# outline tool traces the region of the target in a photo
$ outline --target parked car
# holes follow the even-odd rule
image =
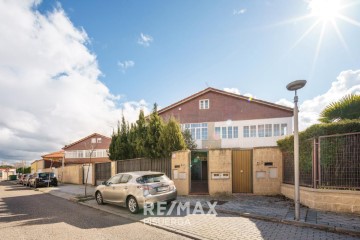
[[[57,179],[54,173],[49,172],[46,172],[42,173],[36,173],[31,176],[29,180],[29,186],[35,188],[43,186],[57,186],[58,184]]]
[[[29,184],[29,180],[32,175],[33,174],[25,174],[24,179],[23,177],[22,183],[24,186],[28,186]]]
[[[141,171],[137,172],[130,172],[117,174],[97,187],[95,191],[95,197],[98,204],[109,203],[127,207],[131,213],[136,213],[145,207],[154,205],[156,202],[163,201],[170,202],[177,199],[177,191],[173,181],[168,178],[164,173],[147,171]]]
[[[23,174],[19,176],[17,180],[18,185],[19,184],[22,184],[23,182],[23,180],[26,175],[27,174]]]

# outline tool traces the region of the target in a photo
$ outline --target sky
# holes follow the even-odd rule
[[[206,88],[212,87],[292,107],[293,93],[286,90],[286,84],[297,79],[307,79],[307,85],[299,91],[300,119],[300,130],[317,122],[319,113],[325,106],[349,93],[360,94],[360,0],[254,0],[220,1],[210,0],[138,1],[62,0],[56,1],[24,0],[20,1],[0,0],[0,132],[0,161],[10,163],[25,160],[29,162],[40,158],[43,154],[61,149],[65,145],[95,132],[110,135],[123,114],[129,122],[135,121],[141,108],[148,114],[155,102],[162,108]]]

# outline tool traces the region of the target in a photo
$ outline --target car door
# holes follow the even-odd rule
[[[111,202],[115,203],[120,205],[125,203],[128,188],[127,183],[130,178],[130,175],[126,174],[121,174],[121,178],[119,179],[117,183],[113,184],[109,190],[109,197],[111,200]]]
[[[114,202],[116,198],[116,196],[114,193],[115,189],[119,183],[122,176],[122,174],[119,174],[112,177],[107,181],[106,182],[105,186],[102,192],[103,197],[105,201],[112,202]]]

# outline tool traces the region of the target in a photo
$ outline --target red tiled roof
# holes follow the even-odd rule
[[[63,158],[64,155],[64,151],[62,150],[60,151],[59,151],[47,154],[42,156],[42,158]]]

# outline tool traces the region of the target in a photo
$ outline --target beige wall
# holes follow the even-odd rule
[[[273,195],[280,194],[280,190],[282,181],[282,154],[280,150],[276,147],[269,147],[265,148],[253,148],[253,194],[269,195]],[[265,163],[272,163],[272,166],[265,166]]]
[[[208,171],[209,191],[209,195],[213,195],[232,194],[232,150],[228,149],[223,149],[219,150],[209,150],[208,155]],[[212,179],[212,173],[229,173],[230,177],[227,179]]]
[[[44,160],[38,160],[34,162],[31,165],[31,173],[37,173],[38,171],[43,169],[44,167]]]
[[[117,174],[117,161],[112,161],[111,164],[111,176],[113,176]]]
[[[177,189],[178,195],[188,195],[190,190],[190,176],[189,172],[190,156],[191,152],[188,150],[183,150],[185,151],[181,151],[173,152],[172,155],[171,163],[172,175],[172,179]],[[181,179],[181,175],[182,176],[186,177],[183,179]],[[177,171],[177,176],[173,173]]]
[[[83,184],[83,170],[82,165],[70,165],[64,167],[63,177],[64,183],[81,184]],[[60,173],[61,172],[61,168],[59,168]]]
[[[304,187],[300,187],[300,202],[304,205],[316,209],[326,211],[340,212],[347,213],[355,213],[360,214],[360,192],[356,191],[344,190],[316,189]],[[281,184],[281,193],[285,196],[289,198],[294,199],[294,186],[287,184]]]

